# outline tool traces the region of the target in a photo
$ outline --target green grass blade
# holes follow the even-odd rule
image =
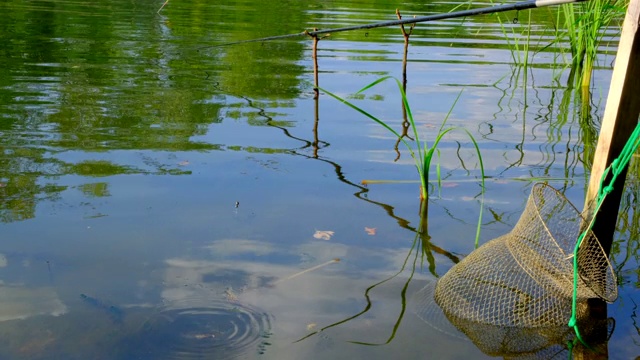
[[[479,216],[477,225],[475,241],[475,248],[477,248],[479,244],[480,232],[481,232],[482,220],[484,204],[484,195],[486,190],[485,183],[485,174],[483,161],[480,150],[478,144],[473,136],[467,129],[461,128],[463,130],[467,133],[473,144],[477,154],[481,171],[481,199]]]
[[[345,99],[333,93],[322,88],[318,88],[322,91],[328,95],[348,106],[382,126],[396,136],[406,146],[409,151],[412,158],[417,161],[416,155],[414,151],[407,141],[396,131],[383,121],[374,116],[363,109],[359,107]]]
[[[450,117],[454,108],[458,102],[461,97],[462,94],[464,90],[463,88],[458,94],[450,108],[443,121],[440,127],[439,132],[439,133],[442,132],[443,128],[444,128],[446,123]]]
[[[399,138],[401,138],[401,135],[383,121],[374,116],[363,109],[357,106],[345,99],[322,88],[318,88],[324,92],[328,95],[348,106],[362,114],[372,120],[379,124]],[[404,144],[408,146],[408,144],[403,140]]]
[[[364,87],[355,93],[358,94],[359,94],[373,87],[378,84],[383,82],[390,78],[392,78],[392,76],[387,76],[380,78],[369,84]]]

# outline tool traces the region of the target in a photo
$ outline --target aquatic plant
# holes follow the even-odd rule
[[[517,26],[505,26],[503,19],[501,14],[496,14],[503,36],[511,55],[514,64],[522,66],[526,69],[529,64],[529,54],[531,43],[531,29],[532,25],[531,20],[531,10],[527,10],[527,26],[523,27],[523,32],[516,32]],[[508,22],[516,24],[521,20],[517,17]],[[525,80],[526,78],[526,72],[525,74]]]
[[[367,85],[358,91],[356,95],[361,93],[389,79],[394,79],[398,87],[406,113],[413,135],[412,144],[405,137],[399,133],[383,120],[375,116],[345,99],[324,89],[320,89],[325,93],[362,114],[380,125],[390,132],[405,145],[414,161],[420,180],[420,196],[421,200],[426,200],[428,196],[428,186],[430,178],[430,169],[434,154],[436,154],[437,148],[444,136],[453,131],[458,130],[467,134],[473,145],[478,158],[481,174],[481,197],[484,198],[485,184],[485,177],[483,161],[479,147],[473,135],[465,128],[454,126],[447,126],[447,122],[455,106],[462,95],[462,90],[457,96],[448,112],[442,122],[434,140],[430,147],[426,141],[421,140],[417,127],[416,122],[412,114],[405,90],[401,81],[391,76],[385,76]],[[476,236],[476,246],[479,240],[482,215],[482,203],[481,205]],[[437,165],[436,170],[437,181],[440,186],[441,183],[440,169]]]
[[[576,4],[565,4],[560,7],[558,22],[564,21],[565,30],[564,35],[568,39],[572,56],[572,66],[577,67],[579,71],[578,81],[582,87],[589,87],[591,80],[591,76],[598,49],[606,33],[604,30],[615,20],[623,17],[628,5],[628,0],[591,0]],[[561,41],[564,37],[557,36],[556,41]]]
[[[615,21],[624,17],[629,0],[590,0],[577,3],[561,4],[555,12],[555,20],[551,24],[553,28],[549,31],[544,29],[538,38],[532,38],[533,23],[531,10],[526,11],[526,20],[519,19],[519,13],[525,12],[517,12],[515,18],[509,19],[510,14],[496,14],[496,18],[500,26],[503,38],[511,55],[514,64],[526,68],[530,65],[531,59],[529,52],[535,46],[540,49],[551,49],[555,53],[554,60],[554,66],[559,66],[563,70],[571,66],[570,82],[587,89],[591,83],[591,77],[598,50],[607,35],[611,35],[611,26]],[[526,25],[522,27],[512,26],[511,22],[516,23],[521,22]],[[583,92],[583,99],[588,99],[590,94]],[[561,64],[556,64],[557,57],[562,59]],[[567,50],[566,43],[569,45]],[[551,37],[550,41],[546,40]]]
[[[454,130],[460,130],[467,134],[472,142],[478,157],[481,174],[481,179],[482,189],[484,193],[484,168],[481,153],[478,145],[473,135],[465,128],[454,126],[446,126],[448,120],[455,106],[462,95],[462,90],[457,96],[441,124],[433,144],[430,147],[427,142],[420,139],[415,120],[412,114],[410,106],[406,94],[400,81],[390,76],[385,76],[365,86],[356,93],[357,95],[388,79],[394,79],[398,86],[407,115],[413,135],[413,146],[399,133],[383,120],[373,115],[343,98],[324,89],[322,89],[325,93],[369,118],[377,123],[393,134],[397,138],[405,145],[414,161],[421,182],[420,193],[421,199],[426,199],[428,196],[429,172],[432,160],[439,144],[445,135]],[[441,180],[438,175],[437,181]]]

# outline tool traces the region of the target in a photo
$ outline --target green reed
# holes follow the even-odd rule
[[[606,30],[624,17],[629,0],[589,0],[582,2],[562,5],[555,11],[557,15],[551,33],[544,29],[544,34],[538,39],[532,39],[532,10],[527,10],[525,15],[527,20],[521,21],[517,12],[513,20],[506,14],[496,14],[502,34],[515,65],[526,67],[531,64],[530,51],[535,41],[545,49],[552,49],[569,65],[578,72],[574,83],[586,88],[590,87],[593,68],[597,58],[597,52],[607,34]],[[554,38],[549,43],[545,39],[549,34]],[[526,26],[520,27],[510,25],[519,22]],[[570,52],[571,60],[566,56],[566,52]],[[569,50],[564,45],[565,40],[569,45]]]
[[[462,131],[468,135],[474,147],[479,160],[481,175],[482,188],[484,192],[484,181],[485,173],[481,153],[478,145],[472,134],[465,128],[454,126],[445,126],[455,106],[462,95],[462,90],[458,95],[442,122],[435,139],[430,147],[426,141],[421,140],[417,128],[406,94],[400,81],[390,76],[385,76],[365,86],[356,93],[356,96],[378,84],[392,78],[396,81],[407,113],[407,117],[413,134],[413,139],[412,144],[383,120],[373,115],[345,99],[326,90],[322,89],[325,93],[362,114],[380,125],[397,137],[406,147],[415,163],[416,168],[418,172],[421,185],[420,194],[422,199],[427,199],[428,195],[429,171],[434,154],[436,153],[437,147],[445,135],[452,131],[457,130]],[[442,181],[437,170],[438,180]]]
[[[485,183],[485,175],[483,162],[479,146],[473,135],[467,129],[456,126],[447,126],[447,122],[455,106],[462,95],[462,90],[457,96],[448,112],[443,120],[432,144],[429,146],[428,142],[421,140],[417,125],[412,113],[406,93],[400,80],[387,75],[365,86],[355,94],[358,95],[380,83],[392,78],[396,81],[406,111],[407,117],[414,139],[410,142],[383,120],[368,112],[345,99],[322,88],[323,92],[355,110],[383,127],[390,132],[405,145],[414,161],[419,177],[420,183],[420,199],[425,201],[428,197],[428,188],[430,173],[430,169],[434,154],[439,154],[438,146],[445,136],[452,131],[461,131],[467,134],[472,143],[478,158],[481,174],[481,198],[484,199]],[[480,213],[477,227],[476,240],[478,244],[481,225],[483,205],[481,205]],[[436,168],[436,178],[439,184],[441,184],[441,177],[439,165]]]
[[[560,31],[557,42],[565,38],[569,41],[572,58],[572,65],[580,70],[577,82],[583,87],[589,87],[591,83],[591,76],[598,49],[603,40],[605,34],[604,30],[612,25],[614,21],[623,17],[630,0],[591,0],[576,4],[566,4],[561,6],[559,14],[561,18],[558,25],[564,25],[564,31]]]
[[[529,64],[530,60],[529,56],[531,43],[531,10],[526,10],[527,22],[526,26],[522,27],[523,31],[517,31],[518,26],[506,26],[504,22],[516,24],[520,21],[519,16],[511,20],[503,14],[496,14],[503,36],[511,55],[514,64],[522,66],[526,69]],[[503,20],[502,16],[505,16],[507,20]]]

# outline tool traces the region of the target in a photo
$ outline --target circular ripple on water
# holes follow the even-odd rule
[[[244,304],[221,301],[206,304],[208,306],[180,307],[173,307],[164,309],[147,321],[142,328],[137,349],[145,355],[155,359],[227,359],[240,357],[244,354],[252,353],[256,354],[265,350],[270,334],[270,317],[264,312]]]

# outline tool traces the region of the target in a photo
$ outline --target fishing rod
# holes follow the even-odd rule
[[[447,19],[502,12],[516,10],[516,11],[549,6],[558,5],[581,2],[587,0],[528,0],[515,3],[498,5],[490,7],[471,9],[458,11],[397,20],[331,29],[308,31],[308,30],[298,33],[283,35],[279,35],[254,39],[244,40],[202,47],[198,49],[228,46],[233,45],[240,44],[284,39],[303,36],[317,37],[319,35],[348,31],[369,29],[424,22]]]

